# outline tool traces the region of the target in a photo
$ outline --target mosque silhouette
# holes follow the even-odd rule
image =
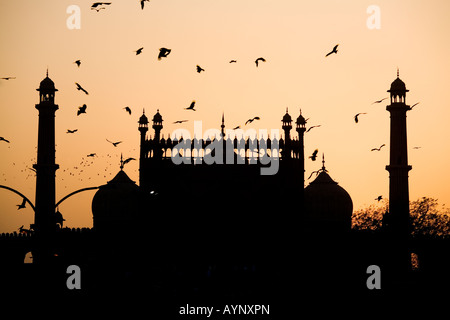
[[[72,229],[63,227],[63,219],[55,205],[55,173],[59,167],[55,162],[55,112],[59,109],[54,100],[57,89],[47,74],[37,90],[39,94],[39,123],[36,179],[35,220],[27,234],[8,233],[0,235],[0,256],[5,286],[35,293],[43,287],[50,288],[64,296],[75,294],[66,287],[68,265],[78,265],[82,271],[82,294],[88,295],[100,292],[115,295],[122,293],[129,296],[138,289],[146,288],[147,296],[172,299],[258,299],[265,301],[282,297],[289,299],[307,291],[310,297],[330,297],[347,293],[366,296],[376,295],[366,284],[368,266],[377,265],[382,269],[383,292],[411,292],[412,288],[433,288],[435,283],[444,281],[440,272],[450,265],[449,257],[442,253],[449,248],[447,242],[413,240],[410,236],[408,176],[406,113],[410,108],[406,103],[406,85],[397,75],[390,88],[390,103],[386,108],[391,114],[390,164],[385,168],[389,173],[389,211],[385,215],[383,233],[364,232],[351,229],[353,202],[347,191],[332,179],[322,158],[322,167],[309,185],[305,187],[305,167],[304,140],[306,121],[301,112],[294,123],[297,136],[292,136],[293,122],[287,110],[282,119],[283,137],[270,139],[231,139],[225,135],[225,120],[223,114],[220,135],[211,139],[185,140],[181,137],[163,138],[163,118],[158,109],[152,120],[153,137],[148,138],[149,121],[144,112],[138,120],[138,129],[140,133],[139,186],[125,172],[123,162],[114,178],[98,188],[92,200],[93,228]],[[263,152],[268,152],[279,167],[275,174],[262,175],[261,170],[269,165],[260,160]],[[171,156],[182,141],[185,163],[175,164]],[[413,251],[420,259],[420,272],[411,271],[411,255]],[[202,162],[208,155],[224,160],[211,163]],[[32,252],[33,264],[24,264],[25,255]],[[224,148],[210,149],[213,143]]]

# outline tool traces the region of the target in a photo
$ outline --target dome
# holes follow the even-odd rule
[[[92,210],[94,222],[94,229],[102,231],[110,230],[125,231],[133,226],[140,223],[139,218],[142,211],[144,198],[139,188],[127,175],[122,169],[114,178],[105,185],[101,186],[94,196],[92,203]]]
[[[305,125],[306,123],[306,121],[304,117],[300,114],[296,121],[296,124],[299,125]]]
[[[159,110],[157,110],[157,112],[154,116],[152,121],[158,123],[162,123],[163,120],[161,114],[160,115]]]
[[[36,90],[38,91],[58,91],[55,87],[54,83],[47,75],[47,77],[43,79],[40,83],[39,89]]]
[[[407,92],[410,91],[406,89],[406,85],[405,84],[401,79],[397,77],[391,84],[390,90],[387,91],[390,92]]]
[[[283,116],[282,121],[283,123],[287,123],[292,121],[292,119],[290,115],[289,115],[287,111],[286,114]]]
[[[340,231],[350,230],[351,226],[351,219],[353,208],[352,199],[345,189],[338,185],[328,174],[326,170],[322,170],[315,180],[308,185],[304,190],[305,202],[306,220],[313,226],[322,229]]]
[[[141,124],[148,124],[148,119],[145,115],[144,112],[143,114],[139,119],[138,123]]]

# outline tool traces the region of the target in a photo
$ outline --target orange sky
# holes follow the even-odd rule
[[[139,135],[137,121],[144,107],[150,119],[159,108],[164,120],[163,133],[166,137],[178,127],[193,131],[194,120],[202,120],[203,129],[219,128],[223,111],[228,129],[240,125],[253,116],[262,117],[247,127],[257,129],[281,129],[281,119],[287,107],[294,120],[298,116],[300,107],[310,126],[321,124],[305,136],[305,153],[307,157],[317,148],[326,155],[326,166],[333,178],[350,193],[356,210],[374,203],[376,195],[388,196],[388,173],[384,168],[389,162],[388,147],[374,153],[369,150],[384,143],[389,147],[389,114],[385,109],[386,103],[371,105],[374,101],[385,97],[399,66],[400,76],[410,91],[407,95],[407,104],[419,103],[408,115],[408,143],[410,170],[410,200],[425,196],[438,198],[440,203],[450,205],[450,194],[448,190],[450,150],[449,102],[450,46],[450,1],[339,1],[257,0],[150,0],[141,11],[139,1],[116,1],[98,13],[90,10],[91,1],[24,1],[0,1],[0,77],[15,76],[14,80],[0,80],[0,135],[12,143],[0,142],[0,183],[19,190],[34,202],[35,176],[29,168],[36,160],[38,113],[34,106],[38,101],[37,89],[48,65],[50,77],[58,89],[56,99],[59,109],[56,113],[56,161],[61,167],[56,173],[56,200],[79,188],[102,185],[119,171],[120,152],[126,157],[139,157]],[[6,190],[0,190],[0,233],[13,231],[34,222],[33,210],[29,208],[17,211],[20,197]],[[92,227],[91,203],[94,192],[90,191],[70,198],[59,207],[69,227]],[[81,8],[81,29],[67,29],[66,21],[70,15],[65,11],[72,4]],[[366,11],[371,4],[380,7],[380,29],[369,30],[366,23],[370,15]],[[130,162],[124,169],[133,181],[138,181],[138,162]],[[171,54],[160,62],[156,58],[160,47],[172,48]],[[322,166],[320,162],[307,159],[306,175]],[[87,114],[76,117],[76,109],[84,103],[88,105]],[[94,152],[99,156],[85,167],[86,155]],[[337,42],[340,48],[337,55],[325,56]],[[197,112],[183,110],[194,98]],[[74,88],[77,81],[91,94],[86,95]],[[255,68],[254,60],[261,56],[268,61]],[[356,125],[352,118],[358,112],[366,112]],[[116,149],[104,139],[123,142]],[[199,74],[194,70],[197,63],[207,71]],[[133,111],[131,117],[122,109],[128,105]],[[173,125],[174,120],[190,120],[182,125]],[[143,53],[137,57],[133,51],[144,46]],[[79,129],[74,135],[66,134],[67,129]],[[80,69],[72,62],[82,60]],[[237,59],[237,64],[229,64],[230,59]]]

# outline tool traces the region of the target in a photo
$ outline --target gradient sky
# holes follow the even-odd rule
[[[316,148],[325,153],[326,165],[332,178],[348,191],[357,210],[374,203],[378,194],[388,198],[388,173],[384,168],[389,162],[389,114],[384,103],[371,105],[374,101],[385,97],[398,69],[409,91],[406,100],[408,104],[421,103],[407,114],[409,163],[413,168],[409,174],[410,200],[425,196],[438,198],[441,204],[450,204],[449,180],[450,139],[450,78],[450,1],[390,1],[206,0],[150,0],[142,11],[138,1],[116,1],[100,12],[90,11],[91,1],[74,0],[68,1],[0,1],[0,77],[15,76],[14,80],[0,80],[0,135],[12,143],[0,142],[0,183],[19,190],[34,202],[35,192],[35,175],[29,168],[36,162],[38,111],[34,108],[39,99],[37,89],[47,69],[58,90],[55,101],[59,106],[56,116],[56,161],[61,167],[56,173],[56,200],[79,188],[101,185],[112,179],[119,170],[120,152],[126,157],[139,158],[139,135],[137,121],[144,107],[149,118],[159,109],[164,119],[163,133],[165,137],[179,127],[193,132],[193,120],[202,120],[203,129],[219,128],[223,111],[228,129],[242,124],[249,118],[260,115],[261,119],[246,127],[257,129],[281,129],[281,119],[287,109],[295,120],[301,108],[309,126],[322,125],[305,135],[305,156],[309,156]],[[21,197],[0,188],[0,232],[10,232],[34,222],[32,208],[17,210]],[[95,192],[89,191],[69,198],[59,208],[69,227],[92,227],[91,202]],[[70,15],[65,11],[72,4],[81,8],[81,28],[70,30],[65,23]],[[380,29],[370,30],[366,24],[370,4],[380,7]],[[132,180],[138,181],[138,161],[126,165],[125,170]],[[306,160],[306,176],[321,167],[321,161]],[[171,48],[172,52],[166,59],[156,60],[159,47]],[[76,116],[77,107],[86,103],[87,114]],[[173,187],[180,192],[190,184],[176,181]],[[339,53],[325,58],[325,54],[339,43]],[[182,110],[195,99],[197,112]],[[261,56],[268,60],[256,69],[254,60]],[[74,87],[77,81],[91,94],[85,95]],[[352,117],[358,112],[366,112],[356,125]],[[104,139],[124,142],[115,148]],[[199,75],[195,69],[197,63],[207,71]],[[388,145],[379,152],[369,151],[382,144]],[[128,105],[133,111],[131,117],[122,109]],[[182,125],[173,125],[174,120],[190,120]],[[137,57],[133,51],[144,46],[143,53]],[[88,153],[97,153],[97,159],[85,158]],[[67,129],[79,129],[76,134],[66,134]],[[82,60],[80,69],[72,62]],[[229,64],[230,59],[237,59],[237,64]]]

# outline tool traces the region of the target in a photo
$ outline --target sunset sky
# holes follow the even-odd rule
[[[17,77],[11,81],[0,80],[0,135],[11,142],[0,141],[0,184],[17,189],[35,202],[35,175],[29,168],[36,162],[38,111],[34,108],[39,98],[37,89],[47,70],[58,91],[55,99],[60,108],[56,113],[56,162],[61,167],[56,172],[56,201],[76,189],[101,185],[112,179],[119,170],[119,156],[139,158],[139,135],[137,122],[144,107],[149,120],[159,108],[164,120],[162,133],[166,137],[179,127],[193,132],[193,121],[202,121],[203,130],[219,128],[223,111],[227,128],[243,125],[247,119],[257,116],[261,118],[244,128],[281,130],[281,120],[287,108],[293,119],[297,119],[300,107],[308,122],[307,126],[322,125],[305,134],[305,152],[306,158],[317,148],[320,155],[325,152],[326,166],[332,178],[350,193],[355,211],[374,203],[379,194],[388,199],[389,177],[385,167],[389,162],[389,114],[386,110],[387,100],[380,104],[371,103],[385,97],[398,69],[409,91],[405,101],[410,105],[420,102],[407,116],[409,164],[413,167],[409,175],[410,201],[425,196],[437,198],[441,204],[450,205],[450,142],[450,58],[450,2],[446,0],[305,1],[291,0],[150,0],[141,11],[139,0],[115,1],[98,12],[89,9],[93,1],[74,0],[66,1],[31,0],[11,1],[0,0],[0,77]],[[22,197],[0,188],[0,232],[11,232],[35,222],[32,208],[16,209]],[[91,201],[95,191],[88,191],[69,198],[59,208],[68,227],[92,227]],[[72,4],[80,7],[80,29],[68,29],[67,20],[72,14],[65,11]],[[371,4],[380,8],[380,29],[369,29],[366,22],[372,15],[366,11]],[[138,161],[125,165],[125,172],[138,184]],[[306,177],[322,163],[306,159]],[[169,56],[157,61],[160,46],[173,49]],[[189,186],[189,181],[173,181],[176,191]],[[87,113],[77,116],[76,112],[81,104],[87,104]],[[76,90],[75,82],[80,83],[90,95]],[[195,99],[196,112],[184,110]],[[263,56],[267,61],[256,67],[254,60]],[[354,114],[364,112],[358,124],[353,121]],[[338,43],[338,53],[324,57]],[[105,140],[124,141],[116,147]],[[127,105],[133,110],[131,116],[123,109]],[[67,129],[79,129],[75,134],[66,134]],[[380,152],[369,151],[386,143]],[[196,64],[207,71],[196,73]],[[89,153],[97,153],[97,158],[86,158]],[[74,61],[78,59],[82,60],[79,69]],[[180,125],[173,121],[190,120]],[[133,51],[144,48],[139,56]]]

